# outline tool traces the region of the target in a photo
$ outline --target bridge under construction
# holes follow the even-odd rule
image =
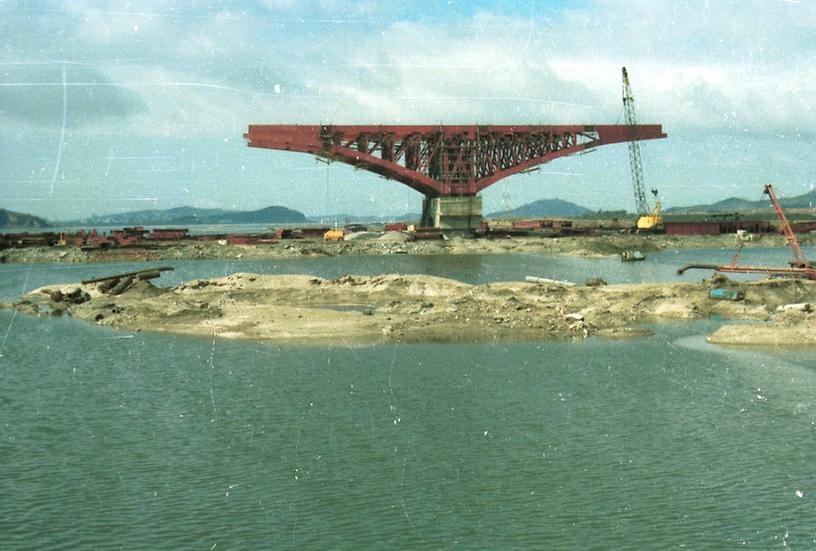
[[[421,224],[448,230],[474,230],[479,228],[482,220],[482,202],[480,192],[497,181],[559,158],[584,152],[603,145],[625,142],[666,138],[660,124],[632,125],[373,125],[274,125],[251,124],[244,137],[250,147],[307,153],[331,161],[339,161],[402,183],[424,195]]]

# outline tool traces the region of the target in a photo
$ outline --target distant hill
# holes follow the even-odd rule
[[[559,216],[566,217],[576,217],[592,213],[591,210],[573,203],[559,199],[542,199],[521,206],[512,210],[495,212],[487,215],[486,218],[524,218],[547,217]]]
[[[341,225],[348,223],[360,223],[364,224],[369,223],[377,223],[382,222],[382,218],[378,216],[368,215],[356,215],[345,213],[339,213],[337,214],[313,215],[307,217],[307,222],[315,224],[324,224],[329,223],[333,224],[335,220]]]
[[[384,216],[366,215],[358,215],[343,213],[338,214],[308,216],[309,223],[323,223],[332,222],[336,219],[338,224],[357,223],[363,224],[393,222],[399,221],[408,222],[417,222],[421,217],[421,213],[406,213],[395,215]]]
[[[512,210],[490,213],[485,217],[497,219],[551,217],[612,216],[622,217],[627,215],[626,211],[596,212],[576,204],[558,199],[545,199],[526,204]],[[742,211],[771,210],[770,200],[766,198],[753,201],[735,197],[731,197],[714,203],[662,209],[665,214],[720,213],[730,213]],[[783,208],[788,209],[809,208],[816,205],[816,189],[802,195],[780,198],[780,202]]]
[[[46,220],[29,214],[19,213],[3,209],[0,209],[0,228],[41,228],[48,227],[50,224]]]
[[[303,213],[280,206],[272,206],[254,211],[230,211],[222,209],[203,209],[185,206],[163,210],[155,209],[103,215],[96,215],[79,221],[65,222],[65,225],[114,226],[163,225],[235,224],[294,223],[301,223],[307,220]]]
[[[674,214],[728,212],[771,209],[770,200],[766,198],[754,201],[744,199],[735,197],[731,197],[711,204],[696,205],[684,207],[675,207],[664,209],[664,212]],[[789,209],[800,208],[809,208],[813,205],[816,205],[816,189],[804,194],[791,197],[780,198],[780,202],[783,208]]]
[[[187,216],[176,219],[175,223],[180,224],[254,224],[277,223],[302,223],[306,222],[306,216],[301,212],[297,211],[280,206],[271,206],[265,208],[253,211],[238,211],[234,212],[226,211],[202,216],[192,215]]]

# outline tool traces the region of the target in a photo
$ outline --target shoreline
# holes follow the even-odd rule
[[[0,250],[0,263],[17,264],[37,264],[46,263],[63,264],[141,261],[265,259],[360,255],[389,255],[393,254],[422,255],[509,254],[548,254],[600,258],[617,255],[626,250],[638,250],[645,254],[666,250],[706,248],[735,249],[734,235],[701,236],[682,236],[623,234],[560,237],[520,236],[476,239],[462,238],[428,241],[407,241],[407,236],[396,232],[379,234],[366,232],[356,238],[337,242],[309,239],[287,239],[264,244],[244,245],[219,244],[213,241],[180,241],[157,244],[148,248],[141,246],[86,250],[70,246],[15,248]],[[744,248],[763,247],[786,247],[784,235],[755,235],[752,241],[744,243]],[[800,236],[800,242],[806,246],[816,244],[816,236]]]
[[[809,303],[816,294],[816,281],[774,279],[738,283],[719,276],[703,282],[628,284],[600,286],[569,286],[558,283],[504,282],[474,285],[433,276],[411,275],[344,276],[331,280],[306,275],[265,275],[238,273],[219,278],[192,280],[170,288],[155,287],[148,281],[139,281],[119,295],[104,294],[99,283],[50,285],[30,292],[12,307],[23,313],[37,316],[68,315],[91,323],[129,331],[153,331],[231,339],[243,339],[298,344],[333,342],[367,344],[398,342],[477,342],[582,339],[592,336],[611,338],[631,338],[650,334],[643,324],[663,320],[695,320],[718,316],[726,320],[755,320],[765,323],[721,326],[708,340],[718,344],[816,345],[816,316],[809,310],[778,309],[792,303]],[[745,294],[741,302],[709,299],[710,288],[730,288]]]

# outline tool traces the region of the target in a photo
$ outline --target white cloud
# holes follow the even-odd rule
[[[163,35],[171,21],[161,15],[160,3],[140,2],[138,8],[119,2],[104,2],[81,0],[76,0],[65,4],[65,15],[68,21],[74,21],[76,36],[90,45],[96,44],[134,46],[138,48],[140,41],[153,39]]]
[[[816,134],[816,117],[811,99],[816,73],[812,60],[816,53],[816,4],[766,1],[655,2],[601,0],[562,12],[524,2],[513,12],[467,11],[462,3],[451,6],[434,2],[395,6],[378,3],[270,0],[213,7],[204,0],[177,6],[158,0],[136,6],[127,2],[82,0],[60,9],[36,10],[21,1],[0,18],[0,74],[3,62],[66,61],[78,63],[111,88],[118,87],[137,109],[104,108],[105,116],[84,115],[91,123],[71,128],[63,165],[68,167],[85,140],[90,144],[101,135],[168,144],[241,137],[248,123],[435,123],[439,122],[522,123],[616,122],[621,117],[620,66],[629,67],[641,121],[663,123],[671,138],[655,147],[666,167],[678,174],[663,177],[670,203],[687,192],[695,173],[706,177],[728,161],[728,175],[716,176],[727,190],[769,166],[792,184],[808,177],[806,150],[792,150],[791,140]],[[579,200],[583,185],[612,178],[605,163],[619,163],[619,150],[567,161],[586,175],[563,182],[563,197]],[[107,166],[106,152],[88,145],[88,165]],[[82,93],[87,109],[108,104],[96,93]],[[349,188],[344,191],[349,211],[366,189]],[[548,193],[560,176],[548,175],[548,186],[528,185],[530,192]],[[274,166],[299,162],[301,156],[280,154]],[[48,117],[58,121],[63,100],[58,96]],[[240,179],[222,164],[217,177]],[[367,177],[359,172],[335,170],[347,179]],[[18,117],[13,129],[22,136],[21,124],[34,124]],[[243,150],[231,143],[231,155],[241,155]],[[305,200],[292,191],[290,204]],[[54,135],[41,137],[52,148]],[[304,182],[307,190],[324,184]],[[623,163],[618,178],[628,177]],[[10,118],[0,114],[5,129]]]
[[[114,1],[70,3],[68,11],[78,45],[73,55],[94,56],[101,44],[109,55],[98,71],[116,76],[149,107],[139,121],[154,117],[156,125],[167,127],[161,103],[193,105],[211,115],[206,121],[182,117],[170,126],[184,133],[186,120],[198,131],[222,131],[251,109],[291,120],[293,107],[303,123],[329,118],[336,120],[400,120],[533,122],[610,121],[620,113],[620,65],[629,65],[641,117],[679,128],[755,132],[816,132],[816,118],[807,99],[813,78],[812,59],[816,46],[811,29],[816,28],[816,9],[811,5],[756,1],[747,3],[601,1],[560,15],[538,11],[527,17],[478,11],[464,20],[432,18],[367,26],[320,23],[321,18],[342,12],[340,2],[323,0],[299,4],[278,0],[265,0],[264,5],[279,14],[252,15],[246,10],[212,10],[200,2],[179,11],[157,1],[134,9]],[[373,4],[355,3],[345,12],[377,22],[387,11]],[[274,91],[277,84],[284,90],[272,105],[265,95]]]

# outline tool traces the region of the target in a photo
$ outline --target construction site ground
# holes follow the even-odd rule
[[[443,254],[492,254],[525,253],[558,254],[587,257],[603,257],[634,249],[646,253],[663,250],[702,248],[717,248],[734,249],[735,235],[708,236],[704,235],[676,236],[620,233],[596,236],[545,237],[535,236],[517,236],[475,239],[467,238],[409,241],[409,234],[397,232],[363,232],[347,235],[345,241],[325,241],[321,239],[289,239],[255,245],[230,245],[225,242],[191,240],[155,243],[148,246],[141,246],[85,250],[75,247],[44,247],[12,248],[0,251],[0,262],[15,263],[92,263],[155,260],[196,260],[290,258],[316,256],[402,254],[420,255]],[[744,243],[744,247],[786,247],[784,237],[780,235],[751,235],[751,240]],[[803,245],[816,244],[816,235],[803,235],[800,239]]]
[[[737,283],[721,277],[695,283],[663,283],[596,286],[573,286],[556,283],[507,282],[475,285],[424,275],[343,276],[333,281],[304,275],[277,276],[236,273],[219,279],[189,281],[172,288],[160,288],[145,280],[137,283],[118,296],[101,293],[100,284],[66,283],[33,290],[12,306],[24,313],[42,316],[67,315],[93,323],[129,331],[158,331],[218,338],[251,339],[284,343],[317,343],[364,344],[390,342],[476,342],[561,339],[581,339],[592,336],[623,338],[649,335],[649,322],[716,318],[756,321],[723,326],[710,337],[711,342],[730,344],[773,345],[816,345],[816,318],[804,304],[813,301],[816,281],[781,279]],[[712,300],[708,291],[715,286],[744,293],[741,301]]]

